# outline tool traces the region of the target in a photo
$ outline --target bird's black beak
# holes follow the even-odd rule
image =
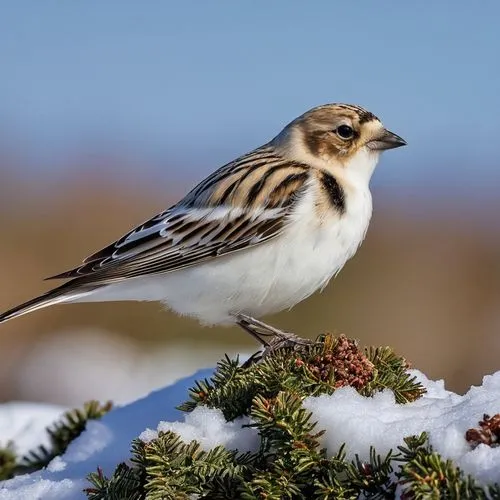
[[[384,129],[382,133],[377,137],[371,140],[368,145],[371,149],[381,151],[397,148],[402,146],[406,146],[407,142],[399,136],[385,129]]]

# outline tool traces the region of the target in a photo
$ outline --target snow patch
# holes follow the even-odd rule
[[[78,488],[79,483],[69,479],[65,479],[57,482],[48,479],[38,478],[25,478],[21,476],[24,480],[16,478],[7,482],[15,486],[13,489],[4,488],[0,489],[0,500],[48,500],[52,499],[56,500],[71,500],[75,498],[80,498]]]
[[[11,402],[0,405],[0,446],[6,446],[11,441],[15,443],[15,450],[18,455],[23,455],[40,445],[49,445],[49,439],[45,429],[59,419],[66,409],[60,406],[25,402]]]
[[[256,429],[245,427],[251,423],[250,419],[246,418],[240,418],[230,422],[226,422],[222,412],[217,409],[212,409],[201,406],[185,416],[185,422],[168,422],[162,421],[158,424],[157,431],[153,431],[149,428],[138,436],[144,441],[149,441],[157,437],[159,432],[163,432],[172,431],[178,434],[184,442],[188,443],[193,440],[198,441],[204,450],[209,450],[216,446],[221,445],[230,450],[237,449],[242,452],[258,450],[259,444],[258,433]]]
[[[70,444],[64,456],[67,461],[72,462],[80,462],[86,460],[96,453],[104,449],[113,439],[113,432],[109,427],[99,421],[94,420],[88,422],[84,433]]]
[[[330,455],[334,455],[345,442],[347,458],[353,459],[357,454],[363,461],[368,459],[371,444],[383,456],[391,450],[395,451],[407,436],[418,435],[425,431],[429,437],[429,442],[444,459],[451,459],[467,474],[471,474],[482,484],[500,482],[500,447],[494,448],[482,445],[473,451],[465,439],[465,433],[469,428],[476,427],[485,413],[492,415],[500,412],[500,372],[485,377],[481,387],[472,387],[463,397],[445,390],[443,383],[430,381],[421,373],[413,371],[429,392],[417,401],[402,405],[396,403],[392,391],[384,391],[369,398],[361,396],[351,387],[339,388],[333,395],[306,398],[303,405],[311,411],[320,428],[327,430],[321,438]]]

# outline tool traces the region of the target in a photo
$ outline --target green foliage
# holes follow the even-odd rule
[[[5,448],[0,448],[0,480],[5,480],[13,477],[16,466],[16,455],[14,449],[13,443],[9,442]]]
[[[331,394],[339,387],[346,385],[354,386],[362,395],[370,396],[384,389],[393,389],[397,402],[404,403],[418,399],[424,392],[423,387],[408,374],[406,361],[397,355],[389,348],[372,348],[363,352],[359,351],[355,342],[343,336],[324,335],[319,337],[315,343],[303,346],[299,352],[288,349],[277,351],[260,362],[247,367],[240,365],[238,359],[232,360],[227,357],[218,363],[216,371],[211,380],[198,381],[190,391],[190,400],[179,407],[182,411],[191,412],[198,404],[220,409],[228,421],[250,413],[252,400],[258,395],[268,398],[274,398],[280,391],[291,392],[302,398],[324,394]]]
[[[449,460],[444,461],[427,443],[427,437],[425,433],[419,436],[413,436],[405,439],[406,446],[399,447],[402,454],[398,459],[402,464],[398,475],[405,499],[419,500],[428,499],[467,499],[476,500],[496,498],[500,498],[500,487],[496,484],[485,489],[477,484],[475,480],[469,476],[465,476],[463,472]]]
[[[158,437],[147,443],[137,440],[133,444],[133,466],[121,464],[110,479],[103,477],[101,470],[89,476],[92,487],[86,490],[89,500],[101,500],[112,498],[146,498],[151,500],[192,498],[229,499],[239,498],[244,499],[321,498],[356,498],[362,490],[371,498],[384,498],[395,489],[389,478],[392,454],[382,459],[373,450],[368,464],[358,459],[353,462],[347,461],[342,449],[335,457],[328,458],[326,450],[321,448],[319,439],[323,432],[317,432],[310,413],[302,407],[302,401],[299,397],[281,392],[271,401],[257,396],[252,406],[251,417],[262,439],[259,452],[241,454],[236,451],[230,451],[220,446],[205,452],[195,440],[185,444],[174,432],[160,432]],[[136,481],[143,473],[141,485]]]
[[[360,393],[368,396],[387,387],[395,392],[397,401],[402,403],[416,399],[424,393],[423,387],[407,374],[407,363],[388,348],[360,351],[355,342],[343,336],[324,335],[311,344],[302,346],[300,350],[282,349],[249,366],[227,357],[220,361],[212,377],[196,383],[190,391],[190,399],[179,408],[187,413],[202,405],[220,409],[228,421],[247,415],[261,438],[258,452],[242,454],[219,446],[206,452],[197,442],[184,443],[174,432],[159,433],[158,437],[147,443],[136,440],[133,444],[131,465],[121,464],[108,480],[99,471],[88,477],[93,486],[86,491],[90,499],[119,498],[175,499],[179,498],[252,499],[310,498],[315,499],[358,498],[361,492],[368,498],[393,498],[396,486],[393,480],[393,453],[381,457],[372,449],[369,462],[357,458],[353,461],[346,460],[343,449],[331,458],[319,443],[324,431],[319,430],[302,403],[306,397],[333,393],[337,388],[347,385],[355,387]]]
[[[90,500],[139,500],[144,498],[142,491],[142,472],[137,468],[132,468],[123,463],[119,464],[111,478],[105,476],[100,468],[94,473],[89,474],[88,479],[94,486],[84,490]]]
[[[263,400],[256,411],[256,427],[266,435],[259,452],[255,454],[241,454],[218,447],[204,452],[197,442],[183,443],[174,432],[162,433],[150,443],[134,442],[134,466],[120,464],[111,478],[106,478],[100,470],[88,476],[93,487],[84,490],[90,500],[136,499],[159,500],[200,498],[205,499],[279,500],[283,499],[322,500],[367,498],[376,500],[401,498],[405,500],[444,499],[486,500],[500,498],[500,488],[497,484],[483,488],[449,461],[444,461],[427,443],[427,435],[408,437],[398,453],[389,452],[384,458],[371,449],[369,461],[364,461],[357,457],[352,461],[346,460],[343,448],[333,457],[327,457],[326,450],[320,449],[316,438],[322,433],[314,433],[315,425],[310,423],[310,415],[297,405],[297,401],[280,394],[272,408]],[[286,425],[286,421],[293,421],[296,414],[299,427]]]
[[[50,440],[49,448],[42,445],[36,450],[30,451],[22,460],[20,466],[20,472],[25,473],[40,469],[44,467],[55,457],[63,454],[66,450],[69,444],[85,430],[88,420],[100,419],[105,414],[112,408],[112,403],[108,402],[103,405],[96,401],[90,401],[85,403],[82,409],[74,409],[67,412],[63,415],[60,421],[55,423],[52,427],[47,429]]]
[[[375,372],[372,379],[367,382],[366,386],[358,391],[365,396],[371,396],[376,392],[385,389],[389,389],[393,391],[396,401],[401,404],[413,401],[421,397],[424,391],[420,383],[415,382],[415,377],[412,377],[407,373],[408,365],[405,359],[399,356],[389,347],[370,347],[366,352],[368,359],[373,363]]]
[[[133,466],[120,464],[110,479],[106,478],[100,470],[88,476],[93,486],[84,490],[90,500],[101,500],[113,498],[133,499],[146,497],[151,500],[157,500],[173,498],[190,498],[190,495],[202,495],[208,492],[220,495],[209,498],[234,498],[243,476],[251,474],[255,457],[250,453],[239,454],[219,446],[205,452],[195,440],[185,444],[174,432],[159,432],[158,437],[148,443],[136,439],[133,443]]]
[[[55,457],[63,454],[66,450],[70,442],[80,435],[86,427],[88,420],[99,419],[113,407],[110,401],[103,405],[96,401],[90,401],[85,403],[82,409],[76,409],[68,411],[62,416],[60,420],[46,430],[49,436],[50,443],[47,447],[42,445],[36,449],[29,452],[23,457],[18,458],[16,454],[14,445],[8,444],[6,448],[0,448],[0,479],[8,479],[19,474],[29,473],[40,469],[44,467]]]

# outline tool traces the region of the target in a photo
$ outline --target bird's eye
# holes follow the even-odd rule
[[[336,130],[337,135],[341,138],[345,140],[350,139],[354,136],[354,132],[353,128],[347,125],[340,125]]]

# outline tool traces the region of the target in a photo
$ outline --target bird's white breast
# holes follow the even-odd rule
[[[289,308],[325,286],[333,275],[337,273],[355,252],[364,237],[372,212],[371,196],[367,186],[346,191],[346,212],[341,217],[332,210],[320,219],[315,209],[319,186],[311,184],[290,216],[290,221],[283,233],[272,240],[249,249],[216,259],[208,263],[161,275],[130,280],[95,293],[95,300],[159,300],[178,313],[196,317],[203,323],[229,323],[234,321],[233,314],[240,312],[258,317]]]

